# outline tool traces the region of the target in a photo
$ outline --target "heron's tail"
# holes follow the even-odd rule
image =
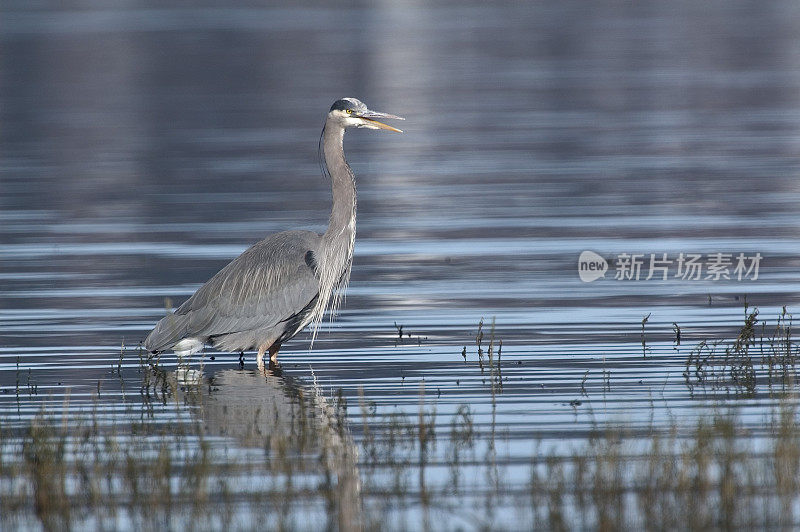
[[[188,316],[184,315],[170,314],[160,320],[144,341],[144,345],[147,350],[151,352],[160,352],[171,348],[179,341],[187,336],[188,330]]]

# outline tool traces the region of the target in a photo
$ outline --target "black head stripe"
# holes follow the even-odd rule
[[[344,111],[348,109],[353,109],[353,106],[351,102],[341,99],[343,100],[337,100],[331,107],[331,111],[337,110]]]
[[[356,111],[360,111],[362,106],[365,108],[362,103],[357,100],[349,98],[345,98],[336,101],[331,107],[330,111],[338,110],[343,111],[349,110]]]

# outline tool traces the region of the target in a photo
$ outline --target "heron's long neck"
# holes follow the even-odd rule
[[[325,311],[328,307],[335,313],[343,291],[349,281],[355,237],[356,196],[354,176],[344,157],[343,146],[344,129],[339,125],[328,122],[323,130],[322,145],[326,165],[332,181],[333,203],[328,227],[323,236],[317,253],[315,269],[319,284],[319,295],[308,320],[312,323],[312,345]]]
[[[356,204],[356,194],[354,174],[345,159],[343,148],[343,141],[344,129],[337,125],[327,124],[323,133],[323,145],[325,162],[332,181],[332,194],[333,198],[331,214],[328,227],[323,237],[327,244],[337,247],[341,246],[348,251],[348,260],[352,253],[352,244],[355,232]]]

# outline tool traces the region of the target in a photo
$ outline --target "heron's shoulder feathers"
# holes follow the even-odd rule
[[[317,284],[313,269],[307,263],[306,256],[309,251],[316,252],[321,236],[309,231],[287,231],[273,234],[253,245],[223,268],[178,309],[177,313],[209,304],[214,300],[221,308],[223,300],[232,306],[240,306],[252,302],[268,303],[276,292],[284,292],[300,285],[316,290]]]

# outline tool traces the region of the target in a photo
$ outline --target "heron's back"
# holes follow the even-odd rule
[[[315,257],[320,245],[320,235],[307,231],[287,231],[274,234],[255,244],[226,266],[200,288],[172,314],[162,319],[145,340],[145,347],[150,351],[159,352],[170,348],[184,338],[194,338],[204,342],[212,342],[229,351],[257,349],[260,344],[274,341],[289,334],[293,336],[305,325],[303,313],[316,298],[319,290],[318,280],[315,271]]]

